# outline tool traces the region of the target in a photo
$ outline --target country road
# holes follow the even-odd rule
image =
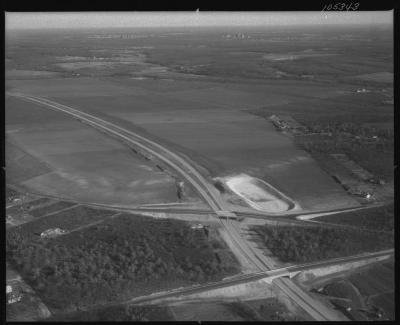
[[[180,156],[155,142],[97,117],[47,99],[20,94],[12,94],[8,93],[8,95],[15,96],[24,100],[36,103],[42,106],[63,112],[77,119],[82,122],[101,130],[124,141],[129,144],[137,146],[146,152],[162,161],[192,185],[198,193],[220,219],[222,226],[226,229],[232,240],[243,255],[262,272],[269,271],[272,266],[268,258],[258,251],[254,250],[241,236],[236,226],[237,222],[229,218],[236,218],[235,213],[227,210],[225,203],[220,196],[216,188],[207,181],[199,172]],[[345,320],[340,314],[327,306],[311,297],[308,293],[305,292],[289,279],[285,278],[278,278],[273,282],[298,305],[314,319],[317,321],[326,321]]]

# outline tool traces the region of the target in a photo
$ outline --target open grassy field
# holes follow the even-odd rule
[[[174,179],[157,169],[154,164],[150,164],[142,157],[132,152],[129,148],[97,131],[62,114],[11,97],[7,102],[6,120],[8,144],[6,148],[7,168],[7,182],[19,185],[33,192],[72,199],[83,202],[118,204],[126,206],[143,203],[155,203],[176,201],[176,191]]]
[[[9,208],[7,210],[8,213],[15,213],[22,210],[26,211],[38,208],[39,207],[46,206],[57,202],[54,200],[47,198],[35,198],[37,199],[33,199],[28,202],[16,205]]]
[[[295,320],[295,318],[282,303],[275,298],[266,298],[268,299],[245,301],[228,301],[224,302],[212,301],[205,301],[203,302],[199,301],[183,304],[179,304],[170,306],[171,311],[177,321],[260,321],[286,321]]]
[[[175,320],[168,306],[139,306],[120,305],[116,306],[100,308],[89,311],[74,312],[65,314],[57,314],[45,320],[48,321],[66,321],[70,322],[83,321],[87,322],[108,321],[112,322],[119,321],[156,321],[160,322],[167,321],[173,321]]]
[[[110,216],[115,213],[112,211],[95,209],[84,206],[78,206],[47,216],[34,220],[29,223],[19,226],[12,231],[20,233],[25,239],[34,239],[40,236],[42,232],[50,228],[60,228],[69,231],[79,227],[81,227],[94,222],[103,220],[106,217]]]
[[[29,214],[36,218],[39,217],[45,216],[45,215],[54,213],[61,210],[69,208],[75,205],[76,204],[72,202],[60,201],[53,204],[46,206],[37,208],[29,212]]]
[[[369,116],[369,121],[363,119],[363,123],[377,122],[385,123],[392,118],[392,106],[382,103],[389,100],[392,92],[388,77],[392,71],[391,33],[386,29],[379,28],[366,31],[357,27],[350,29],[340,27],[317,30],[306,27],[302,29],[244,29],[245,39],[237,39],[228,35],[236,31],[219,29],[186,31],[182,33],[174,31],[141,30],[139,34],[132,32],[133,37],[119,37],[131,31],[112,30],[109,35],[97,34],[93,31],[83,31],[80,35],[65,31],[61,40],[54,32],[10,35],[7,40],[7,69],[58,72],[62,77],[27,80],[7,80],[7,87],[18,91],[45,96],[109,120],[123,126],[150,136],[186,155],[206,169],[202,171],[216,177],[243,172],[271,182],[305,208],[319,209],[357,205],[327,174],[320,169],[313,159],[290,140],[280,134],[262,117],[273,112],[292,114],[311,122],[310,118],[352,113],[356,118],[361,114]],[[382,157],[385,165],[375,161],[370,149],[362,148],[353,154],[373,171],[381,168],[383,174],[390,178],[390,153]],[[52,175],[41,181],[43,191],[48,190],[49,184],[62,181],[59,175]],[[22,60],[27,47],[32,49],[29,60]],[[355,93],[359,87],[369,88],[370,93]],[[91,181],[89,187],[100,187],[98,183]],[[85,41],[85,47],[72,46]],[[63,181],[62,188],[73,186]]]
[[[240,109],[260,105],[268,99],[259,87],[251,91],[248,85],[246,92],[235,85],[232,89],[219,87],[206,90],[191,90],[186,96],[179,96],[179,87],[160,93],[148,91],[148,96],[140,94],[136,96],[134,87],[130,96],[118,97],[117,93],[108,95],[100,101],[94,96],[88,97],[86,93],[81,97],[78,91],[64,93],[62,97],[58,96],[41,79],[42,89],[47,89],[47,94],[59,101],[89,112],[136,131],[148,134],[189,157],[207,169],[208,173],[212,176],[228,175],[243,172],[277,183],[277,187],[298,202],[305,208],[331,208],[333,200],[336,207],[344,207],[358,204],[348,197],[341,188],[330,179],[304,151],[297,149],[291,140],[276,132],[272,125],[263,119]],[[265,98],[254,103],[254,92]],[[59,86],[68,90],[67,81],[63,79]],[[231,102],[223,104],[220,98],[225,98]],[[287,95],[279,94],[282,101]],[[161,85],[167,81],[154,81]],[[69,81],[76,84],[81,79]],[[122,88],[121,81],[117,84]],[[301,92],[300,88],[294,91]]]
[[[6,141],[7,152],[6,150],[6,166],[7,176],[8,180],[12,180],[17,183],[25,181],[30,179],[50,172],[51,171],[51,167],[31,155],[25,151],[21,150],[18,146],[14,144],[8,139]]]

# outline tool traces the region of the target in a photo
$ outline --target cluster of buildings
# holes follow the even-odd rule
[[[331,154],[332,157],[338,162],[353,173],[354,174],[363,181],[375,184],[383,185],[386,183],[382,180],[374,178],[374,175],[369,172],[352,160],[345,154]]]
[[[283,131],[289,131],[294,134],[303,134],[306,130],[306,128],[290,116],[288,115],[273,115],[269,117],[271,121],[278,130]]]
[[[42,232],[40,236],[43,238],[49,238],[54,237],[68,233],[67,232],[67,231],[63,229],[57,228],[51,228]]]
[[[251,38],[251,37],[242,33],[237,33],[235,34],[229,34],[223,35],[224,38],[229,39],[240,39]]]
[[[22,291],[20,287],[11,285],[12,284],[8,284],[7,286],[6,284],[6,298],[7,304],[12,304],[18,302],[22,299]]]
[[[331,154],[332,159],[333,158],[341,165],[353,175],[356,177],[347,176],[341,173],[337,173],[333,178],[344,187],[350,194],[364,198],[368,200],[374,199],[373,188],[371,184],[376,184],[383,185],[386,183],[382,180],[378,180],[372,174],[360,166],[352,160],[345,154]]]

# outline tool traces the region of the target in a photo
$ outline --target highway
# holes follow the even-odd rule
[[[281,278],[285,281],[300,272],[309,271],[313,269],[327,267],[342,264],[362,261],[368,259],[393,256],[394,254],[394,249],[372,253],[368,253],[346,257],[336,258],[327,260],[295,265],[291,266],[267,271],[248,274],[238,276],[222,281],[172,290],[167,292],[152,294],[148,296],[134,298],[128,301],[131,303],[141,303],[173,297],[179,297],[185,295],[189,295],[222,288],[263,279],[276,279]]]
[[[48,99],[20,94],[7,94],[56,110],[63,112],[77,119],[82,122],[92,126],[118,138],[131,145],[135,145],[144,151],[162,161],[176,172],[194,187],[194,188],[220,219],[221,224],[226,229],[232,240],[240,251],[260,272],[266,272],[270,270],[272,266],[268,258],[258,251],[254,250],[241,236],[235,221],[228,217],[236,218],[236,215],[232,212],[227,210],[223,201],[216,188],[207,181],[200,173],[181,157],[168,149],[149,139],[104,120],[94,116],[55,102]],[[335,311],[314,299],[295,284],[290,279],[284,278],[279,278],[273,281],[275,284],[316,321],[329,321],[342,320]]]
[[[177,299],[194,294],[198,294],[209,291],[233,286],[259,280],[273,280],[275,284],[278,277],[285,283],[292,282],[289,278],[295,275],[299,272],[305,271],[309,271],[313,269],[332,266],[340,264],[356,262],[362,261],[368,259],[387,257],[394,255],[394,249],[372,253],[368,253],[352,256],[308,263],[297,265],[266,271],[236,276],[225,280],[175,289],[164,292],[155,293],[145,296],[136,297],[123,302],[113,302],[101,305],[101,307],[124,304],[135,304],[158,303],[162,300],[170,298],[177,298]],[[299,289],[296,294],[306,299],[301,289]],[[286,291],[289,295],[293,293],[290,291]],[[99,308],[97,306],[90,308]]]

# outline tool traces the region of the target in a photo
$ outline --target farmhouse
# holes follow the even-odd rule
[[[51,228],[42,232],[40,236],[43,238],[55,237],[56,236],[61,235],[66,233],[66,231],[62,229],[58,228]]]
[[[282,130],[287,130],[293,133],[303,133],[305,130],[304,126],[303,126],[290,116],[288,115],[282,115],[276,116],[278,115],[271,115],[270,119],[277,129]]]
[[[22,294],[20,289],[18,288],[20,287],[14,287],[11,285],[7,285],[6,288],[6,292],[7,304],[10,304],[18,302],[22,299]]]

